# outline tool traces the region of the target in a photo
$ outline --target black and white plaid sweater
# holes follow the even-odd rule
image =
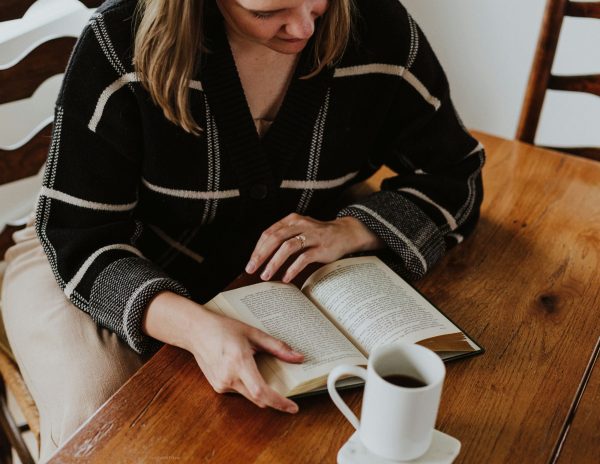
[[[155,343],[141,332],[142,313],[155,294],[167,289],[204,303],[242,271],[262,230],[293,211],[323,220],[350,215],[362,221],[388,245],[379,255],[403,276],[414,279],[424,275],[449,247],[461,241],[475,227],[482,198],[481,169],[485,159],[482,146],[467,133],[454,110],[444,72],[420,29],[397,0],[358,0],[357,36],[339,63],[310,79],[299,79],[310,71],[312,42],[305,49],[276,120],[262,140],[257,135],[225,35],[221,16],[212,16],[207,25],[208,53],[202,56],[200,70],[189,85],[192,112],[205,135],[193,136],[167,121],[140,84],[132,66],[134,0],[110,1],[97,10],[75,47],[56,106],[53,135],[36,215],[36,229],[60,287],[71,301],[101,325],[115,332],[139,353],[149,350]],[[353,204],[340,207],[340,196],[349,186],[370,176],[384,163],[398,174],[382,184],[381,191]]]

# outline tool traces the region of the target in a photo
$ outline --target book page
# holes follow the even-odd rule
[[[213,300],[223,313],[262,330],[283,341],[305,356],[305,361],[301,364],[286,363],[271,356],[262,358],[259,367],[269,383],[269,378],[278,377],[277,381],[285,384],[291,389],[303,383],[326,376],[333,367],[341,363],[360,364],[366,365],[367,361],[361,353],[319,310],[297,287],[279,282],[266,282],[223,292]]]
[[[336,322],[339,328],[367,355],[377,345],[402,340],[412,343],[445,335],[458,333],[461,338],[456,346],[461,347],[460,351],[474,351],[459,329],[414,289],[375,256],[343,259],[323,267],[310,276],[303,285],[302,291]]]

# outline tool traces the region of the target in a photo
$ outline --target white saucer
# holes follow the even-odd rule
[[[412,464],[448,464],[452,463],[459,453],[461,446],[460,441],[448,435],[434,429],[433,433],[431,446],[425,454],[419,458],[411,461],[394,461],[379,457],[370,452],[362,443],[357,432],[354,433],[338,452],[337,459],[338,464],[397,464],[403,462],[409,462]]]

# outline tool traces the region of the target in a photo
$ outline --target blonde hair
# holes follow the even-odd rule
[[[190,133],[197,135],[203,132],[192,116],[189,103],[189,82],[197,70],[200,51],[207,51],[203,45],[204,37],[203,17],[205,2],[214,0],[140,0],[137,5],[136,14],[138,21],[134,47],[134,66],[143,86],[148,90],[154,103],[162,109],[166,118]],[[342,57],[352,30],[352,0],[329,0],[328,9],[320,21],[315,32],[314,63],[313,68],[306,78],[319,74],[324,67],[332,65]]]

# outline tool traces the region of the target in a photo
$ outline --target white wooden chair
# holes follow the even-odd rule
[[[40,171],[46,158],[55,103],[62,80],[62,75],[75,42],[93,12],[89,7],[99,6],[100,0],[21,0],[2,0],[0,7],[0,260],[12,243],[12,233],[22,226],[26,217],[32,211],[40,186]],[[23,464],[36,462],[22,438],[23,432],[32,431],[39,449],[39,417],[37,408],[23,380],[8,341],[0,319],[0,462],[12,462],[12,448]],[[26,423],[19,426],[7,404],[7,390],[13,395]],[[3,267],[0,261],[0,290]]]

